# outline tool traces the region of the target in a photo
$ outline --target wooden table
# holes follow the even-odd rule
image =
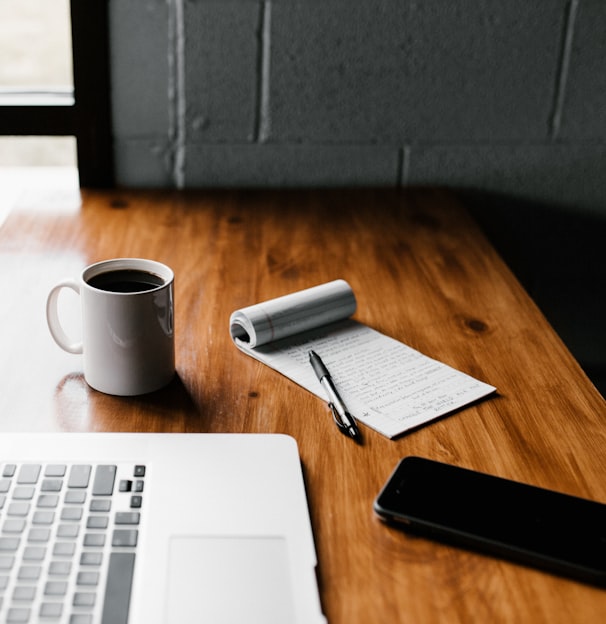
[[[354,191],[222,192],[91,192],[50,194],[30,192],[7,218],[0,232],[0,379],[0,430],[219,432],[279,432],[292,435],[299,443],[319,561],[318,577],[324,612],[331,624],[382,622],[599,622],[606,612],[606,592],[586,585],[404,534],[381,523],[372,512],[373,499],[401,456],[417,454],[606,502],[606,404],[551,328],[462,207],[451,195],[433,190],[402,192],[358,190]],[[337,433],[325,403],[232,346],[227,320],[234,309],[337,278],[348,279],[358,297],[357,319],[435,358],[498,387],[498,395],[392,441],[366,428],[363,447]],[[48,335],[44,312],[47,291],[59,278],[76,275],[87,263],[118,256],[146,256],[169,264],[175,271],[177,378],[168,388],[152,395],[130,399],[110,397],[89,389],[83,379],[81,358],[61,352]],[[76,301],[64,301],[67,316]]]

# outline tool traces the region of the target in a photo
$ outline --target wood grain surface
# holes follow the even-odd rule
[[[414,537],[383,524],[372,512],[373,500],[401,456],[416,454],[606,502],[606,403],[457,200],[443,191],[426,190],[402,192],[360,190],[352,191],[217,191],[211,192],[83,191],[81,196],[30,193],[9,215],[0,230],[0,430],[216,432],[277,432],[292,435],[299,444],[319,562],[318,577],[324,611],[330,624],[482,622],[600,622],[606,612],[606,591],[506,562]],[[362,447],[338,433],[325,403],[233,347],[228,330],[228,317],[234,309],[341,277],[351,283],[358,300],[357,319],[427,354],[499,388],[496,395],[392,441],[364,427]],[[110,257],[148,257],[169,264],[175,272],[177,378],[166,389],[140,398],[114,398],[89,389],[83,378],[81,357],[62,352],[50,338],[44,314],[47,292],[63,277],[77,275],[85,265]],[[77,333],[77,298],[65,296],[62,315]]]

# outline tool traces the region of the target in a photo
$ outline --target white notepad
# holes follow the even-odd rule
[[[495,391],[493,387],[434,359],[428,357],[402,343],[350,318],[356,310],[355,296],[349,284],[341,279],[235,311],[230,317],[230,331],[236,347],[278,371],[324,400],[325,394],[309,363],[308,352],[312,350],[318,353],[327,367],[345,403],[356,419],[386,436],[392,438],[482,398]]]

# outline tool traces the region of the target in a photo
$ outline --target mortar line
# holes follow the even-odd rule
[[[270,119],[270,66],[271,44],[271,1],[268,0],[261,3],[260,26],[261,24],[260,32],[259,69],[258,80],[259,84],[258,89],[257,116],[255,134],[255,142],[265,143],[269,137],[271,128]]]
[[[256,144],[259,140],[260,127],[261,108],[263,73],[263,28],[265,9],[265,2],[260,1],[256,34],[257,42],[256,75],[256,83],[255,104],[253,128],[252,139]]]
[[[561,128],[565,98],[570,67],[576,20],[580,0],[570,0],[565,21],[565,30],[564,37],[560,59],[559,70],[556,80],[556,85],[553,108],[550,120],[550,139],[557,140]]]
[[[167,54],[168,76],[167,85],[168,107],[168,148],[165,157],[166,167],[174,183],[174,145],[176,133],[176,82],[175,73],[176,62],[175,43],[176,35],[174,11],[172,7],[172,2],[167,2]]]
[[[170,146],[169,165],[174,186],[180,189],[184,187],[185,158],[185,95],[184,62],[185,56],[183,0],[170,0],[168,6],[168,19],[169,41],[168,59],[169,65],[169,101],[171,105],[169,112],[169,136]]]

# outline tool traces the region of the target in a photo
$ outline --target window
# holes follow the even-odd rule
[[[67,72],[63,72],[66,84],[45,84],[44,71],[39,72],[39,85],[20,84],[19,66],[11,67],[10,58],[0,74],[0,136],[11,137],[75,137],[80,184],[85,187],[107,187],[113,185],[113,173],[109,92],[108,21],[108,0],[19,0],[20,7],[30,4],[33,11],[43,1],[45,10],[50,4],[58,11],[69,9],[71,25],[71,57],[67,63]],[[0,0],[0,20],[3,12],[14,10],[13,0]],[[31,33],[32,49],[37,43],[35,33]],[[74,79],[70,85],[70,72]]]

